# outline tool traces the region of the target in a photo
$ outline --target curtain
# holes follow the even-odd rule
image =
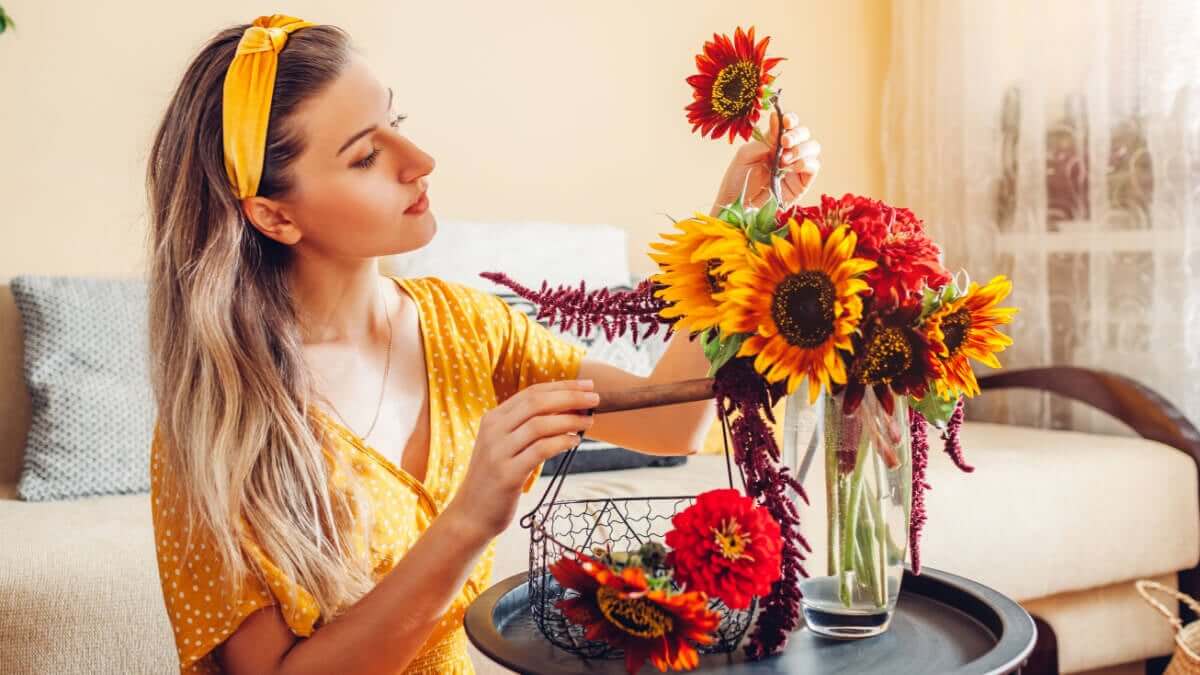
[[[1127,374],[1161,393],[1200,423],[1200,4],[1192,0],[893,0],[891,59],[884,93],[883,136],[886,198],[915,210],[942,244],[949,269],[967,269],[980,282],[1002,273],[1014,279],[1012,304],[1022,308],[1010,331],[1016,343],[1000,357],[1008,368],[1072,364]],[[1031,392],[991,394],[972,402],[973,416],[1017,424],[1114,432],[1113,423],[1076,405]]]

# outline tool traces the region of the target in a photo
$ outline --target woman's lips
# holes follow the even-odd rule
[[[426,193],[422,193],[419,199],[404,212],[405,214],[416,215],[425,212],[430,204]]]

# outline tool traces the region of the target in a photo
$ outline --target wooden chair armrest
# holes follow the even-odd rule
[[[1009,388],[1024,388],[1045,391],[1087,404],[1108,414],[1127,425],[1142,437],[1160,442],[1187,453],[1200,464],[1200,432],[1176,407],[1154,391],[1130,378],[1112,373],[1076,367],[1047,367],[1043,368],[1003,371],[980,378],[980,387],[985,391]]]

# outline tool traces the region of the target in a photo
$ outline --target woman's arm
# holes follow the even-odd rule
[[[699,402],[595,415],[595,423],[587,436],[648,454],[669,455],[693,454],[701,451],[706,436],[716,417],[715,403],[711,400]],[[649,377],[642,377],[602,362],[585,358],[580,369],[580,378],[593,380],[597,391],[603,392],[705,377],[710,366],[698,338],[690,342],[685,333],[676,333]]]
[[[315,631],[311,637],[299,640],[289,629],[277,606],[267,607],[250,616],[217,652],[224,671],[233,675],[244,673],[291,675],[326,673],[384,673],[391,675],[402,670],[417,654],[461,589],[491,537],[452,503],[431,525],[393,570],[373,589],[340,617]]]

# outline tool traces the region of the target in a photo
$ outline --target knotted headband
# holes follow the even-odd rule
[[[315,24],[290,16],[276,14],[269,16],[259,16],[244,32],[226,74],[223,92],[223,139],[225,166],[230,182],[238,198],[254,196],[257,192],[262,174],[268,125],[279,55],[292,32]]]

